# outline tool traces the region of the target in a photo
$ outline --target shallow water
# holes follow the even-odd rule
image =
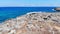
[[[0,23],[8,19],[17,17],[18,16],[23,15],[30,12],[56,12],[51,9],[56,8],[54,7],[0,7]]]

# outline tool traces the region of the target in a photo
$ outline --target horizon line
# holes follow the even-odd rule
[[[60,7],[60,6],[0,6],[1,7]]]

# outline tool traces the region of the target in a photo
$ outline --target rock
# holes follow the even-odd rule
[[[2,23],[4,24],[0,24],[0,33],[3,34],[60,34],[60,22],[59,24],[60,20],[60,13],[46,13],[42,12],[40,13],[32,13],[20,16],[13,19],[13,18],[4,22]]]
[[[60,12],[60,7],[56,7],[57,8],[53,9],[57,11]]]

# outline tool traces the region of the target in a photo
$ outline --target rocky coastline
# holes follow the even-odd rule
[[[32,13],[26,14],[15,18],[13,19],[8,20],[4,22],[1,24],[0,25],[0,34],[60,34],[60,12],[53,13],[39,12],[34,12]]]

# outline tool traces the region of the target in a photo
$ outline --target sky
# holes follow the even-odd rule
[[[22,7],[28,6],[26,7],[38,6],[38,7],[43,6],[48,6],[46,7],[50,6],[55,7],[55,6],[60,7],[60,0],[0,0],[0,7],[17,7],[24,6]]]

